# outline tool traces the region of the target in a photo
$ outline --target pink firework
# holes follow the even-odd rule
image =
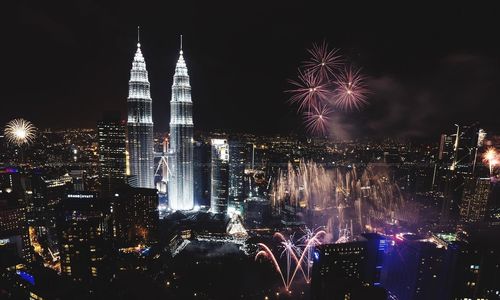
[[[335,81],[337,87],[335,91],[334,104],[337,107],[343,110],[347,110],[360,109],[363,105],[367,104],[367,100],[366,100],[368,92],[369,92],[365,84],[365,76],[361,75],[360,69],[355,69],[352,67],[347,67],[344,71],[340,73],[335,76],[336,80]]]
[[[281,256],[286,256],[286,270],[283,270],[280,266],[277,259],[269,247],[262,243],[258,243],[259,249],[255,257],[255,261],[261,257],[266,258],[272,262],[276,270],[279,274],[286,290],[289,291],[294,279],[299,271],[303,276],[307,283],[310,283],[311,278],[312,256],[312,252],[313,248],[321,244],[326,233],[324,230],[316,231],[309,231],[299,240],[303,241],[302,249],[295,245],[293,240],[293,236],[288,239],[284,237],[285,236],[277,231],[273,236],[278,239],[283,249]],[[307,269],[307,274],[303,267],[304,265]]]
[[[307,50],[311,56],[310,59],[303,62],[303,67],[321,77],[322,79],[327,80],[342,66],[343,62],[343,57],[338,53],[340,49],[330,49],[325,40],[322,44],[318,44],[314,43],[312,48]]]
[[[304,72],[300,70],[299,71],[298,81],[292,80],[288,81],[296,88],[286,91],[292,93],[290,100],[291,103],[298,103],[298,111],[311,111],[312,108],[317,106],[321,102],[328,98],[329,92],[329,83],[322,80],[320,76],[318,76],[311,72]]]
[[[313,249],[317,246],[322,244],[324,236],[326,236],[326,231],[317,229],[313,231],[307,228],[306,228],[304,236],[300,240],[304,242],[303,247],[302,254],[301,254],[297,264],[301,266],[305,263],[305,267],[307,274],[305,273],[304,268],[301,268],[302,272],[307,283],[310,283],[311,279],[312,257]],[[297,268],[293,275],[292,279],[297,272]]]
[[[285,279],[280,266],[273,253],[269,248],[268,246],[262,243],[258,243],[259,248],[264,250],[260,250],[257,254],[256,253],[255,260],[262,256],[268,258],[273,264],[277,272],[279,273],[283,283],[286,289],[288,290],[289,284]]]
[[[326,135],[328,131],[330,122],[330,117],[333,111],[329,106],[320,104],[320,105],[313,107],[313,109],[304,113],[304,119],[306,128],[310,133],[318,135]]]

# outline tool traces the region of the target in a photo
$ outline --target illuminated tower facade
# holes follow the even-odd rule
[[[183,57],[182,44],[182,36],[181,39],[181,48],[179,58],[177,62],[173,79],[172,94],[170,105],[171,114],[170,117],[170,134],[169,163],[170,177],[168,187],[168,196],[170,208],[174,210],[191,210],[194,205],[193,156],[193,124],[192,111],[191,90],[188,72],[185,61]]]
[[[244,190],[245,178],[245,165],[247,158],[246,144],[240,141],[234,140],[229,140],[229,191],[228,208],[233,209],[237,212],[243,213],[244,200],[245,196]]]
[[[154,188],[153,124],[152,117],[152,100],[150,94],[150,84],[148,80],[148,75],[144,58],[142,54],[139,41],[137,42],[137,48],[132,65],[129,84],[129,95],[127,100],[128,112],[127,128],[128,144],[130,175],[132,175],[131,185],[144,188]]]

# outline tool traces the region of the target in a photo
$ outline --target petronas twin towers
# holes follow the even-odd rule
[[[192,109],[191,90],[187,68],[183,57],[182,44],[182,36],[181,38],[181,48],[179,58],[176,65],[172,88],[172,95],[170,105],[170,137],[169,162],[170,176],[168,186],[169,206],[175,210],[189,210],[193,208],[194,204],[193,192],[194,188],[193,175],[193,126]]]
[[[150,94],[150,84],[148,80],[148,75],[144,58],[141,51],[141,46],[139,42],[137,44],[137,50],[135,54],[130,75],[129,88],[129,95],[127,101],[128,110],[127,129],[130,175],[134,176],[130,184],[136,187],[150,188],[154,188],[154,156],[152,108],[152,100]]]
[[[181,36],[181,45],[179,57],[175,69],[172,88],[172,97],[170,103],[171,112],[170,117],[170,144],[168,152],[169,170],[168,191],[169,205],[172,210],[191,210],[194,205],[193,191],[194,187],[193,176],[193,126],[191,92],[187,67],[183,56]],[[150,94],[150,86],[145,61],[138,41],[137,48],[132,65],[129,86],[127,131],[130,173],[133,179],[130,184],[137,187],[154,188],[154,154],[152,108],[152,100]]]

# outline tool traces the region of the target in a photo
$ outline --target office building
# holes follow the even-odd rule
[[[359,241],[346,243],[318,245],[315,250],[312,276],[311,283],[311,299],[315,300],[332,299],[368,299],[368,294],[370,299],[387,299],[387,293],[380,285],[380,277],[382,266],[382,257],[386,250],[386,240],[378,235],[369,235]]]
[[[246,144],[236,140],[229,140],[229,194],[228,205],[230,209],[242,214],[243,210],[244,203],[245,197],[244,187],[245,179],[245,166],[247,158]]]
[[[99,176],[101,187],[101,191],[104,193],[111,193],[115,187],[125,182],[126,176],[126,139],[125,124],[120,118],[119,112],[106,112],[101,120],[97,123],[98,137],[99,171]]]
[[[138,40],[137,49],[134,57],[130,74],[129,89],[129,95],[127,101],[128,112],[127,125],[127,134],[128,144],[127,146],[129,157],[130,174],[133,178],[130,183],[136,187],[149,188],[154,188],[154,160],[153,153],[154,149],[153,138],[152,101],[150,94],[150,85],[145,60],[141,51],[141,45]]]
[[[210,210],[214,213],[227,213],[228,209],[229,176],[229,146],[226,139],[211,139],[211,199]]]
[[[112,222],[112,228],[111,232],[115,241],[121,246],[134,246],[140,243],[148,243],[155,242],[157,238],[157,234],[159,218],[158,205],[158,195],[155,189],[136,188],[124,186],[122,189],[117,190],[111,200]]]
[[[469,223],[473,223],[477,222],[484,221],[487,212],[488,200],[489,199],[491,182],[490,178],[467,178],[465,181],[465,185],[460,209],[461,219],[464,222]]]
[[[75,281],[89,283],[91,283],[97,279],[101,279],[106,278],[109,274],[107,260],[107,250],[111,248],[107,241],[109,217],[109,213],[104,204],[103,199],[99,199],[97,193],[81,192],[72,192],[67,194],[61,203],[58,209],[57,224],[59,239],[61,269],[61,273]]]
[[[382,277],[381,284],[399,299],[406,299],[410,300],[419,299],[446,299],[442,297],[446,291],[444,287],[449,275],[449,264],[446,259],[446,252],[445,248],[415,234],[400,234],[394,239],[395,243],[390,249],[385,259],[384,270]]]
[[[209,142],[203,140],[195,142],[194,147],[194,157],[193,167],[194,189],[194,195],[195,203],[199,206],[210,206],[210,176],[211,168],[210,164],[211,160],[211,146]]]
[[[193,126],[192,109],[191,90],[187,66],[183,57],[182,42],[181,37],[181,48],[178,60],[175,69],[172,88],[172,96],[170,104],[170,133],[169,164],[170,176],[168,188],[168,199],[170,208],[174,210],[191,210],[194,205],[193,157]]]

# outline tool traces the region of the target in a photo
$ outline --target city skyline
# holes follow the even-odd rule
[[[365,134],[396,137],[433,137],[446,130],[449,123],[471,123],[478,121],[491,131],[498,131],[494,122],[499,93],[494,87],[500,80],[497,43],[487,37],[492,33],[491,18],[479,16],[474,9],[467,11],[449,7],[446,23],[438,16],[448,8],[437,6],[430,12],[416,6],[413,12],[403,13],[394,8],[375,7],[372,15],[362,11],[359,18],[353,19],[339,15],[332,19],[326,12],[317,11],[317,24],[310,23],[312,6],[291,3],[287,6],[271,5],[265,12],[250,8],[238,18],[228,17],[235,29],[226,29],[221,21],[208,23],[207,27],[197,26],[206,20],[203,11],[220,14],[217,9],[185,4],[170,9],[185,11],[186,25],[176,17],[164,24],[152,10],[162,11],[162,6],[153,5],[139,10],[135,19],[127,18],[132,12],[125,8],[106,21],[112,7],[95,4],[76,8],[68,4],[72,13],[83,12],[72,20],[62,17],[59,9],[16,7],[18,14],[38,17],[29,22],[24,18],[16,19],[20,32],[34,42],[44,38],[45,48],[26,57],[27,40],[6,34],[15,46],[4,49],[19,64],[15,67],[8,61],[6,67],[15,74],[21,74],[31,82],[30,89],[19,89],[13,97],[17,100],[5,104],[9,115],[0,117],[5,122],[16,117],[25,117],[41,128],[80,127],[91,127],[100,116],[96,111],[98,104],[105,109],[118,108],[125,115],[123,86],[126,80],[123,72],[131,54],[130,44],[135,40],[135,26],[142,25],[142,38],[147,45],[143,51],[149,63],[155,109],[153,116],[156,131],[168,131],[168,124],[165,118],[169,113],[169,88],[179,34],[184,34],[186,47],[190,49],[188,58],[193,61],[191,80],[196,89],[193,96],[200,100],[193,112],[199,128],[215,129],[228,128],[244,132],[265,133],[304,132],[300,116],[296,116],[286,103],[287,78],[293,77],[297,66],[307,55],[305,49],[324,40],[360,65],[369,78],[370,94],[368,106],[360,112],[339,115],[335,120],[338,130],[356,138]],[[60,79],[65,88],[55,90],[42,75],[37,83],[31,79],[43,68],[57,78],[62,74],[74,74]],[[221,118],[221,112],[240,107],[249,113],[242,116]],[[59,118],[48,118],[42,102],[63,112]],[[95,18],[102,21],[85,28],[85,35],[81,30],[86,18]],[[83,113],[75,114],[75,108],[65,106],[63,100],[78,104]],[[220,80],[228,83],[222,89],[209,74],[220,74]],[[268,29],[264,26],[275,12],[278,21]],[[425,24],[417,29],[415,25],[422,14],[427,16]],[[77,78],[88,84],[76,87],[68,78]],[[406,32],[402,35],[389,25],[395,22]],[[336,7],[340,11],[348,11],[354,8],[348,5]],[[239,91],[246,91],[239,94],[238,106],[232,98]],[[427,125],[434,120],[441,120],[439,125]],[[15,88],[22,82],[7,82]],[[463,19],[472,20],[466,25],[459,23]],[[261,19],[252,18],[253,14],[262,15]],[[82,89],[90,84],[96,89]],[[33,66],[35,71],[24,72]],[[49,60],[51,68],[44,67]],[[252,119],[258,114],[259,122]]]
[[[441,5],[404,7],[376,3],[373,7],[352,3],[269,2],[264,4],[175,2],[108,3],[86,0],[66,3],[14,3],[12,29],[6,34],[5,63],[7,78],[0,123],[0,297],[8,299],[196,299],[407,300],[496,299],[500,297],[500,159],[500,44],[494,39],[498,9]]]

